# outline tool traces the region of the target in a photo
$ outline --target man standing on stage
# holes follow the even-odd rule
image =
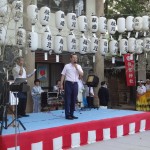
[[[98,92],[98,95],[100,103],[100,108],[107,109],[109,98],[109,90],[108,92],[106,81],[102,81],[101,84],[101,86]]]
[[[63,83],[65,79],[64,91],[65,91],[64,99],[65,101],[65,115],[66,119],[72,120],[73,119],[77,119],[79,118],[74,116],[75,104],[77,100],[78,90],[78,86],[79,74],[82,78],[83,74],[83,71],[80,65],[78,64],[77,63],[77,55],[75,54],[71,54],[70,59],[70,63],[65,65],[63,70],[61,74],[62,74],[61,79],[61,90],[63,90]]]
[[[23,68],[24,63],[24,59],[23,57],[19,57],[17,60],[17,64],[16,65],[12,70],[13,76],[14,76],[14,80],[17,78],[25,78],[30,77],[35,73],[33,72],[32,74],[28,75],[27,76],[26,71],[24,67]],[[18,92],[18,95],[17,93],[19,100],[19,102],[17,106],[17,113],[18,117],[27,117],[30,115],[26,115],[25,109],[26,111],[27,97],[27,92]]]

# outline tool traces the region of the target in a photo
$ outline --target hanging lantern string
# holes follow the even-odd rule
[[[136,14],[138,13],[134,14],[134,13],[131,14],[105,14],[105,18],[106,17],[110,18],[109,17],[113,18],[111,17],[116,18],[116,17],[119,18],[117,17],[128,16],[135,16],[133,17],[146,15],[148,14],[140,13]]]

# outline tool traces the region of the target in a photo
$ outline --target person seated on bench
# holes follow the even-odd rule
[[[56,84],[57,85],[53,86],[53,92],[58,92],[58,98],[61,99],[63,98],[64,94],[64,90],[59,89],[61,88],[61,82],[62,81],[58,80],[57,79]]]
[[[53,92],[59,92],[60,90],[60,82],[61,84],[60,80],[57,80],[56,83],[57,84],[53,86]]]

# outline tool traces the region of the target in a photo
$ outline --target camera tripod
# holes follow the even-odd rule
[[[3,128],[7,129],[7,110],[9,106],[8,103],[9,105],[8,99],[9,101],[9,83],[8,82],[4,82],[3,87],[3,89],[1,99],[1,125],[0,136],[2,133]],[[11,112],[12,112],[12,111],[10,108]]]
[[[6,129],[8,128],[7,120],[8,122],[7,113],[9,108],[9,111],[14,115],[15,115],[14,111],[10,108],[9,104],[5,104],[4,106],[1,106],[2,108],[1,107],[2,111],[1,121],[0,124],[1,122],[1,127],[0,134],[1,136],[3,128]]]
[[[11,123],[9,123],[7,127],[8,127],[13,124],[13,126],[17,127],[20,124],[24,130],[26,130],[25,126],[23,125],[23,123],[18,119],[18,116],[17,116],[17,101],[18,101],[17,94],[18,94],[18,92],[13,92],[14,95],[15,95],[15,113],[14,114],[15,114],[15,116]],[[17,124],[17,122],[19,123]],[[14,123],[14,124],[13,123]]]
[[[9,105],[10,105],[9,101],[9,97],[10,87],[9,82],[5,82],[4,85],[2,98],[1,107],[2,111],[1,120],[0,124],[1,122],[0,131],[0,135],[2,134],[3,128],[6,129],[11,125],[14,124],[13,126],[16,127],[20,124],[25,131],[26,129],[23,124],[18,118],[17,113],[17,94],[18,92],[13,91],[13,93],[15,97],[15,111],[11,109]],[[12,122],[8,124],[7,123],[8,119],[7,118],[7,114],[8,108],[14,116],[14,118]],[[18,125],[17,123],[18,121]],[[15,129],[16,131],[16,128]]]
[[[5,128],[7,127],[7,123],[6,110],[6,106],[1,106],[2,111],[1,109],[2,112],[1,121],[0,136],[2,133],[3,128],[7,129]],[[4,125],[4,123],[5,123],[5,124]]]

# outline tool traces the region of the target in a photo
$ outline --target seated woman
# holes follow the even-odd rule
[[[53,86],[53,91],[56,92],[60,92],[60,87],[61,83],[60,80],[57,80],[56,83],[57,84]]]
[[[146,91],[147,104],[149,107],[146,108],[148,108],[147,111],[150,111],[150,84],[150,80],[148,78],[146,81],[146,86],[145,84],[146,90]]]
[[[145,94],[146,92],[146,86],[145,88],[144,83],[141,79],[139,82],[138,80],[137,94],[136,109],[137,110],[144,110],[148,109],[145,107],[147,104],[147,99]]]
[[[150,80],[148,78],[146,81],[145,88],[146,86],[146,91],[150,91]]]
[[[64,90],[61,90],[61,82],[62,81],[58,80],[57,79],[56,84],[57,85],[53,86],[53,92],[57,92],[58,93],[58,97],[59,99],[63,99],[64,94]]]

